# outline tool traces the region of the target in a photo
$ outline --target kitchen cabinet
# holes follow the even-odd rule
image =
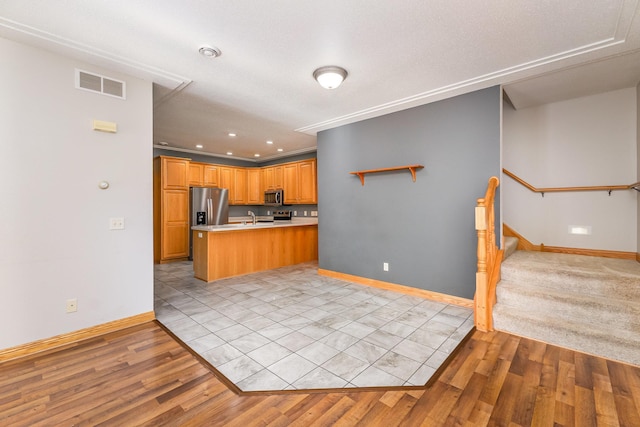
[[[262,170],[263,175],[262,188],[263,191],[275,189],[274,184],[274,168],[272,167],[266,167],[262,168]]]
[[[284,183],[284,204],[294,204],[298,203],[298,167],[297,163],[291,163],[283,166]]]
[[[217,187],[219,184],[219,166],[217,165],[205,164],[203,174],[203,186]]]
[[[311,159],[298,162],[283,164],[284,188],[284,196],[286,204],[317,204],[317,198],[316,159]]]
[[[273,180],[274,184],[274,189],[283,189],[284,187],[283,167],[281,166],[274,166],[273,168],[274,176]]]
[[[219,230],[209,230],[205,227],[193,231],[193,264],[195,277],[208,282],[216,280],[305,262],[318,260],[318,229],[317,224],[290,224],[285,226],[276,225],[272,226]]]
[[[283,166],[271,166],[262,168],[263,174],[263,184],[262,186],[264,191],[269,190],[282,189],[284,185],[283,170]]]
[[[188,182],[189,186],[202,186],[204,181],[204,171],[205,165],[201,163],[190,162],[189,165]]]
[[[254,205],[263,204],[263,192],[262,179],[263,171],[257,168],[246,169],[247,175],[247,204]]]
[[[164,238],[162,244],[162,258],[165,260],[177,258],[185,258],[189,256],[189,218],[188,207],[189,195],[188,190],[165,190],[163,196],[162,208],[163,212],[163,231]]]
[[[219,187],[229,189],[229,205],[241,205],[247,203],[247,171],[245,168],[221,166],[219,168]]]
[[[317,204],[317,183],[316,160],[308,160],[306,161],[299,162],[298,167],[298,191],[299,203],[308,204]]]
[[[181,188],[188,188],[188,179],[189,159],[182,158],[162,157],[161,165],[162,171],[162,189]]]
[[[187,259],[189,252],[189,212],[188,208],[189,194],[189,185],[192,179],[198,179],[197,173],[193,175],[189,159],[162,156],[154,158],[154,262],[161,263],[177,260]]]
[[[234,168],[233,174],[235,183],[234,181],[233,203],[237,205],[247,204],[247,169],[243,168]]]

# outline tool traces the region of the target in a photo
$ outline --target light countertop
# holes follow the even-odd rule
[[[249,219],[246,224],[238,223],[234,223],[219,225],[200,225],[191,227],[191,229],[197,231],[218,232],[222,232],[268,228],[291,227],[299,226],[318,225],[318,218],[297,218],[295,217],[290,221],[259,222],[254,225]]]

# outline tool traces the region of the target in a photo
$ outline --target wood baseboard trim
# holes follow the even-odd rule
[[[28,356],[38,353],[38,354],[55,349],[70,345],[75,345],[81,341],[142,324],[155,320],[155,313],[152,311],[137,315],[109,322],[80,330],[71,332],[5,349],[0,349],[0,362],[4,362],[10,360]]]
[[[631,260],[637,260],[638,253],[632,252],[615,251],[573,248],[559,247],[551,246],[541,245],[541,252],[563,253],[590,256],[622,259]]]
[[[318,269],[318,274],[321,275],[364,285],[397,292],[448,304],[451,304],[472,309],[474,308],[473,300],[455,296],[440,293],[382,281],[333,271],[324,269]]]
[[[540,251],[542,246],[536,245],[529,241],[521,235],[507,225],[507,224],[503,223],[503,235],[506,236],[514,237],[518,238],[517,250],[534,251]]]
[[[573,248],[552,246],[548,246],[543,244],[537,245],[533,244],[506,224],[503,223],[503,232],[504,236],[511,236],[519,239],[517,250],[549,252],[554,253],[574,254],[579,255],[600,257],[621,259],[634,260],[640,262],[640,253],[619,251]]]

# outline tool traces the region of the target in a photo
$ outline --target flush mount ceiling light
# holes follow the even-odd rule
[[[346,70],[340,67],[336,66],[325,66],[317,69],[313,72],[313,76],[323,88],[328,89],[334,89],[338,87],[346,78],[348,74]]]
[[[199,53],[204,56],[212,58],[220,57],[221,53],[220,49],[214,47],[206,46],[201,46],[199,49]]]

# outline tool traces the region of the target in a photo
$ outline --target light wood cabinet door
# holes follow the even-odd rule
[[[163,188],[165,189],[180,188],[188,188],[189,159],[167,158],[162,158],[162,174]]]
[[[272,167],[266,167],[262,169],[263,175],[263,191],[276,189],[275,188],[274,179],[274,168]]]
[[[274,166],[273,169],[273,176],[274,174],[273,181],[274,189],[284,189],[284,185],[283,166]]]
[[[209,186],[216,187],[219,185],[219,167],[216,165],[204,165],[204,177],[203,181],[205,186]]]
[[[298,203],[305,204],[317,204],[317,191],[316,168],[316,160],[310,160],[308,161],[303,161],[298,164]]]
[[[255,168],[247,169],[247,204],[255,205],[263,203],[263,193],[262,189],[263,187],[261,182],[262,174],[262,170]]]
[[[189,166],[189,170],[188,181],[189,186],[202,186],[204,181],[204,164],[198,163],[190,162]]]
[[[189,227],[188,204],[189,196],[187,188],[180,190],[164,190],[162,196],[162,224],[161,257],[163,260],[175,258],[181,258],[188,257],[189,253]]]
[[[229,205],[236,205],[246,203],[246,171],[242,169],[245,172],[243,177],[241,173],[238,173],[239,168],[220,166],[219,169],[219,187],[229,189]]]
[[[235,180],[234,195],[234,204],[239,205],[243,204],[247,204],[247,169],[243,168],[235,168],[234,171]]]
[[[284,186],[283,185],[284,193],[284,204],[294,204],[298,202],[298,166],[295,162],[290,164],[286,164],[283,166]]]
[[[229,189],[229,197],[231,200],[233,191],[235,186],[234,181],[233,169],[229,167],[225,167],[221,166],[219,169],[219,187]]]

